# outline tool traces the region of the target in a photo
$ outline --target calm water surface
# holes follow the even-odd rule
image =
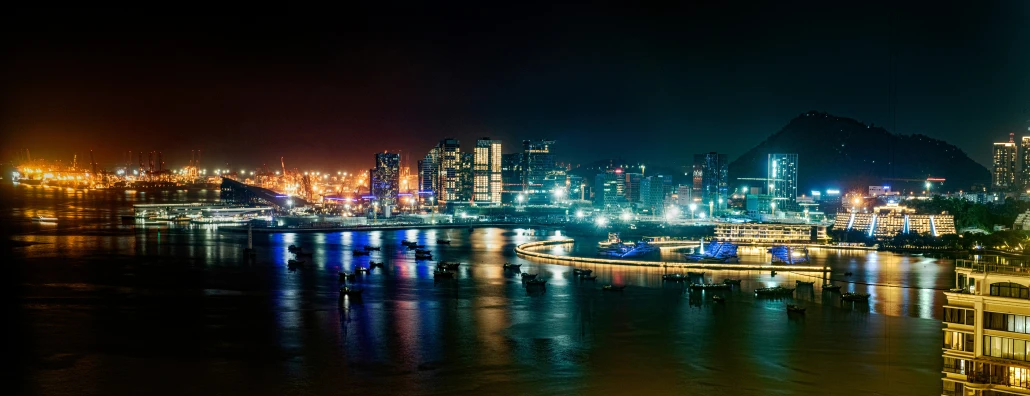
[[[256,260],[241,255],[247,235],[223,232],[208,226],[141,226],[121,220],[134,203],[217,201],[218,190],[194,192],[97,192],[5,184],[0,190],[6,202],[2,214],[16,241],[33,243],[13,250],[20,280],[19,305],[27,358],[25,379],[30,394],[299,394],[303,393],[392,394],[841,394],[940,394],[942,292],[954,283],[953,262],[891,253],[813,250],[813,261],[834,268],[828,276],[848,290],[872,293],[869,304],[840,304],[837,295],[800,287],[792,300],[755,299],[753,288],[822,279],[807,273],[708,272],[712,279],[743,278],[742,288],[722,293],[728,302],[715,304],[710,293],[688,292],[683,285],[661,282],[662,269],[588,265],[598,276],[597,282],[578,282],[566,266],[528,261],[514,256],[513,247],[527,241],[570,236],[556,230],[504,229],[395,231],[312,234],[255,234]],[[417,262],[400,243],[417,239],[443,260],[466,262],[456,280],[433,282],[433,262]],[[386,266],[354,282],[365,290],[363,299],[338,301],[337,273],[371,261],[386,261]],[[543,292],[528,292],[515,273],[500,268],[504,261],[523,263],[522,272],[538,273],[549,282]],[[312,250],[311,268],[291,273],[285,267],[290,243]],[[557,253],[593,255],[598,235],[573,235],[578,244],[547,248]],[[806,316],[787,316],[783,306],[790,301],[809,307]],[[369,257],[353,257],[352,250],[368,244],[383,247]],[[599,286],[609,283],[629,285],[623,293],[603,293]],[[60,217],[57,225],[30,222],[35,214]],[[745,260],[762,260],[764,250],[741,248]],[[436,239],[451,239],[451,245],[436,245]],[[680,256],[666,251],[664,259]]]

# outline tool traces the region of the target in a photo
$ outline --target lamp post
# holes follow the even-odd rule
[[[694,203],[689,204],[689,208],[691,212],[691,217],[692,221],[694,219],[695,211],[697,207],[698,206]]]

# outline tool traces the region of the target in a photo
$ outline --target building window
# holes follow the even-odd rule
[[[970,325],[975,325],[975,311],[970,309],[948,308],[943,308],[943,322]]]
[[[1027,287],[1020,284],[1008,282],[1004,282],[1000,283],[995,283],[990,285],[990,296],[1010,297],[1015,298],[1030,299],[1030,288]]]
[[[1026,334],[1030,333],[1030,324],[1028,324],[1030,317],[1022,315],[1006,314],[988,312],[984,312],[984,328],[986,329],[1013,332]]]
[[[1011,338],[992,336],[984,336],[984,340],[983,355],[999,358],[1021,361],[1027,361],[1027,342],[1024,340],[1016,340]]]
[[[972,352],[974,349],[973,335],[969,333],[965,333],[950,331],[944,331],[944,348],[960,351]]]
[[[953,396],[965,395],[963,383],[956,382],[950,381],[944,381],[943,391],[942,395]]]
[[[963,359],[950,358],[946,357],[944,359],[944,367],[943,371],[948,372],[960,374],[966,374],[969,367],[970,361]]]

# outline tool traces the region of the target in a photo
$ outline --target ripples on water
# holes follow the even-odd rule
[[[203,227],[136,227],[120,220],[134,202],[217,200],[217,192],[150,194],[104,193],[6,186],[2,192],[15,200],[3,218],[14,226],[16,240],[41,243],[16,249],[16,263],[24,269],[23,310],[31,345],[30,386],[40,393],[110,394],[115,393],[215,393],[349,392],[380,394],[584,394],[676,393],[791,394],[939,394],[942,293],[954,283],[951,262],[886,253],[812,250],[814,263],[831,266],[831,278],[842,281],[845,270],[855,273],[841,289],[872,293],[869,304],[841,304],[835,294],[800,287],[791,300],[755,299],[752,289],[813,279],[810,273],[734,271],[708,271],[711,279],[742,278],[742,288],[723,293],[726,303],[713,303],[710,292],[690,292],[681,284],[661,282],[662,269],[592,265],[597,282],[578,281],[567,266],[531,262],[513,256],[514,245],[555,235],[555,231],[515,229],[437,230],[255,235],[256,260],[241,255],[246,236]],[[439,259],[464,262],[456,280],[433,281],[433,263],[416,262],[400,240],[419,240]],[[337,273],[371,261],[388,263],[354,282],[366,291],[360,301],[346,299],[338,306]],[[502,270],[504,261],[523,263],[522,270],[549,280],[541,294],[528,292],[515,272]],[[291,243],[313,250],[309,269],[292,272],[285,269]],[[597,236],[574,235],[577,245],[555,247],[555,252],[592,255]],[[62,218],[55,227],[26,221],[38,213]],[[809,307],[805,315],[789,316],[783,308],[788,301]],[[366,244],[383,247],[369,256],[352,256]],[[623,293],[601,292],[606,283],[629,285]],[[741,248],[745,260],[759,260],[762,250]],[[453,244],[436,246],[436,239],[451,239]]]

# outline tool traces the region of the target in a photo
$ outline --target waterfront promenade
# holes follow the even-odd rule
[[[575,239],[558,239],[553,240],[529,242],[516,246],[515,251],[520,257],[532,259],[540,259],[559,264],[570,265],[578,263],[655,267],[693,269],[728,270],[773,270],[803,272],[824,272],[829,271],[829,267],[817,266],[789,265],[778,265],[763,263],[736,263],[732,264],[712,263],[691,263],[664,261],[620,260],[587,257],[556,255],[538,252],[534,250],[542,247],[575,243]]]

